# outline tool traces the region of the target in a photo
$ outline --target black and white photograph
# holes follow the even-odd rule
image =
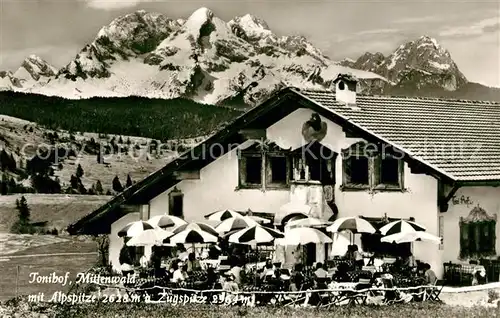
[[[107,318],[352,317],[500,317],[500,143],[500,2],[496,0],[100,0],[0,0],[0,317],[67,318],[102,317]]]

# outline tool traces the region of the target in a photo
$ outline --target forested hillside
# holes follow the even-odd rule
[[[140,136],[162,140],[192,137],[208,134],[241,113],[241,111],[232,109],[201,104],[185,99],[178,98],[169,100],[134,97],[112,98],[95,98],[75,100],[70,100],[59,97],[5,91],[0,93],[0,113],[34,122],[53,130],[62,129],[70,131],[79,131]]]

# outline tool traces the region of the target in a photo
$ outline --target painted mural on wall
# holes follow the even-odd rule
[[[313,113],[310,119],[303,124],[302,131],[302,135],[307,143],[314,141],[322,141],[325,137],[327,133],[327,126],[326,122],[322,121],[318,113]]]
[[[496,256],[496,222],[497,214],[489,215],[479,204],[472,209],[467,217],[461,217],[459,222],[460,230],[460,259],[465,260],[486,258]]]

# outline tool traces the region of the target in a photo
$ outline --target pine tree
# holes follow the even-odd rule
[[[120,134],[118,142],[119,144],[123,144],[123,140],[121,135]]]
[[[129,173],[127,176],[126,184],[126,188],[130,187],[130,185],[131,187],[133,183],[131,178]]]
[[[30,211],[26,198],[22,195],[21,199],[17,199],[16,202],[16,207],[18,211],[18,215],[19,221],[21,224],[26,225],[29,223],[30,219]]]
[[[79,183],[79,178],[73,175],[71,175],[70,180],[70,184],[72,189],[78,189],[79,185],[80,181]]]
[[[112,182],[112,187],[114,191],[118,192],[122,192],[123,190],[123,186],[122,186],[120,181],[118,177],[119,176],[115,176],[115,177]]]
[[[103,194],[103,188],[101,183],[100,180],[97,180],[96,184],[95,185],[95,190],[96,194]]]
[[[84,175],[84,173],[83,169],[80,164],[78,164],[76,171],[76,175],[79,179],[80,178]]]

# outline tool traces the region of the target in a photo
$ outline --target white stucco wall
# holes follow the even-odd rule
[[[289,191],[279,190],[273,190],[264,192],[260,190],[235,190],[238,184],[238,164],[236,151],[229,153],[202,169],[199,180],[185,180],[179,183],[176,187],[184,193],[184,214],[187,221],[202,221],[205,214],[221,209],[250,210],[262,212],[277,212],[282,205],[289,201]],[[343,192],[338,188],[342,183],[342,163],[339,157],[337,161],[336,178],[335,201],[339,209],[339,217],[348,216],[356,216],[383,217],[386,212],[388,217],[401,218],[414,217],[417,222],[425,226],[430,233],[438,235],[437,180],[432,177],[422,174],[412,174],[406,165],[404,173],[405,177],[404,184],[406,188],[406,192],[382,192],[371,194],[365,191],[351,192]],[[299,109],[267,129],[267,138],[284,148],[297,148],[304,144],[301,132],[302,124],[309,119],[313,112],[308,109]],[[328,125],[327,137],[321,142],[330,149],[339,153],[343,149],[361,139],[347,138],[341,127],[330,121],[322,118]],[[416,258],[430,263],[439,276],[442,270],[441,252],[438,246],[429,243],[419,242],[414,244],[414,253]],[[168,195],[170,189],[150,201],[150,216],[168,213]]]
[[[467,217],[472,209],[478,205],[486,211],[491,216],[496,214],[498,219],[500,212],[500,188],[490,187],[467,187],[458,189],[454,197],[459,199],[457,203],[453,203],[454,199],[449,201],[449,208],[447,212],[441,214],[444,221],[443,235],[444,233],[443,246],[443,262],[451,261],[455,263],[467,263],[467,261],[462,261],[458,260],[460,249],[460,234],[459,225],[460,217]],[[497,220],[496,231],[496,246],[497,256],[500,249],[500,236],[498,232],[499,225]]]

